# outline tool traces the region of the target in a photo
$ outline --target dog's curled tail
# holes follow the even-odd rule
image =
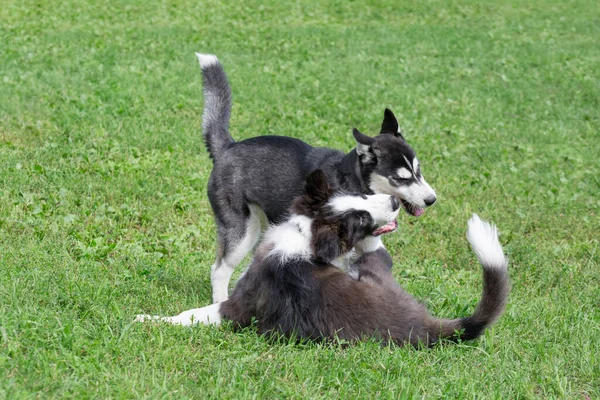
[[[493,324],[504,311],[510,289],[510,285],[507,268],[508,261],[499,242],[496,227],[492,224],[482,220],[474,213],[468,222],[467,238],[483,269],[483,290],[481,298],[474,313],[466,318],[451,320],[437,320],[438,329],[442,328],[439,337],[446,338],[456,338],[456,331],[462,332],[458,337],[462,340],[474,339],[480,336],[486,328]]]
[[[234,142],[228,130],[231,111],[231,90],[224,70],[221,64],[215,55],[196,53],[203,75],[203,84],[204,102],[203,121],[202,125],[205,144],[210,155],[215,161],[220,153],[228,146]]]

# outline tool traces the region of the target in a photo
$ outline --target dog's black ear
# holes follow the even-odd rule
[[[368,136],[362,133],[357,129],[353,127],[353,135],[357,143],[366,146],[370,146],[374,143],[374,138]]]
[[[361,156],[363,156],[363,161],[367,162],[372,160],[375,158],[375,154],[373,150],[372,145],[374,143],[375,139],[364,134],[359,131],[355,128],[353,128],[353,135],[357,143],[356,152]]]
[[[398,123],[397,119],[393,113],[390,109],[386,108],[384,112],[384,117],[381,128],[380,134],[391,134],[401,138],[403,138],[401,130]]]
[[[312,243],[314,257],[317,262],[324,263],[329,263],[341,254],[341,243],[337,233],[333,229],[331,226],[322,226],[314,229]]]
[[[308,197],[318,203],[323,203],[327,201],[331,195],[332,191],[329,185],[327,177],[325,173],[321,169],[317,169],[309,174],[306,180],[306,193]]]

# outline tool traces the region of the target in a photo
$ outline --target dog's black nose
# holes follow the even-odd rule
[[[429,197],[424,199],[426,206],[430,206],[434,204],[436,201],[436,196],[431,196]]]
[[[396,197],[394,196],[390,196],[392,209],[394,211],[398,210],[400,206],[400,204]]]

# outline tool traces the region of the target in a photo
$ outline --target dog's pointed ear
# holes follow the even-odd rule
[[[317,169],[309,174],[306,180],[306,193],[308,197],[318,203],[323,203],[327,201],[331,195],[332,191],[329,185],[327,177],[325,173],[321,169]]]
[[[314,258],[317,262],[326,263],[328,264],[341,254],[341,244],[337,233],[329,226],[323,226],[313,230],[313,236],[312,243]]]
[[[364,161],[371,161],[375,156],[374,152],[372,148],[372,144],[374,143],[375,139],[366,135],[362,133],[357,129],[353,127],[353,135],[357,143],[356,150],[359,155],[362,156]]]
[[[403,138],[401,130],[399,126],[398,120],[390,109],[386,108],[384,112],[384,117],[381,128],[380,134],[391,134],[398,137]]]

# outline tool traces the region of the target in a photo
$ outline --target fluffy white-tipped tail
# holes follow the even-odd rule
[[[481,298],[474,313],[470,316],[461,319],[436,321],[437,326],[441,328],[439,337],[451,338],[455,336],[455,331],[461,331],[459,338],[463,340],[468,340],[476,338],[501,315],[505,307],[510,289],[510,284],[508,276],[508,261],[499,242],[496,227],[492,224],[482,220],[474,213],[468,222],[467,238],[483,269],[483,289]]]
[[[219,63],[218,59],[215,55],[211,54],[204,54],[196,52],[195,54],[197,57],[201,68],[203,69],[211,65],[214,65]]]
[[[501,245],[499,241],[496,226],[480,219],[477,214],[473,214],[468,223],[467,238],[471,246],[479,261],[484,268],[494,268],[506,270],[508,265],[508,260],[505,255]]]
[[[231,111],[231,92],[225,71],[218,59],[215,55],[209,54],[195,53],[201,68],[203,76],[203,85],[204,101],[203,120],[202,124],[204,141],[211,158],[216,160],[224,150],[234,143],[228,129]]]

